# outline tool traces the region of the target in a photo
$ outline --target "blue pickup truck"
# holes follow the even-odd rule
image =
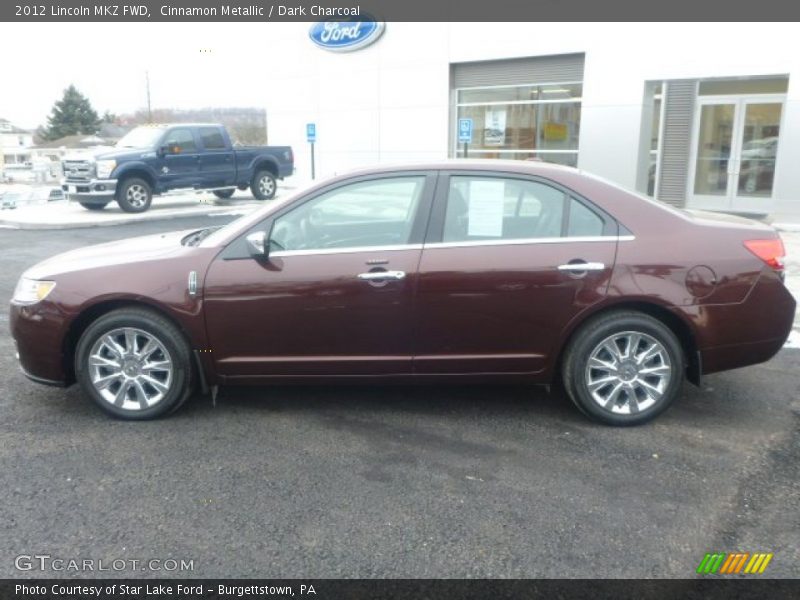
[[[154,195],[177,189],[209,190],[222,199],[231,197],[237,188],[243,190],[250,188],[255,199],[264,200],[274,197],[278,180],[291,175],[294,169],[292,148],[287,146],[234,147],[224,126],[217,124],[166,124],[137,127],[122,138],[113,149],[100,152],[91,159],[68,159],[63,161],[64,178],[61,187],[69,199],[76,201],[89,210],[101,210],[114,199],[123,211],[134,213],[148,211]]]

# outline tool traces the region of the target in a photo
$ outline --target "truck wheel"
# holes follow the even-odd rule
[[[227,189],[223,190],[216,190],[212,193],[217,197],[221,199],[227,199],[231,198],[235,191],[235,189]]]
[[[117,203],[123,211],[131,213],[137,213],[144,212],[149,209],[152,201],[152,190],[148,182],[140,178],[135,177],[124,180],[117,191]]]
[[[251,190],[254,197],[259,200],[268,200],[274,198],[277,187],[275,177],[270,171],[263,170],[256,173],[251,184]]]
[[[99,211],[104,209],[109,202],[96,203],[78,202],[81,206],[88,210],[95,211]]]

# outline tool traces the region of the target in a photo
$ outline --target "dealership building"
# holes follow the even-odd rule
[[[800,40],[795,24],[654,24],[506,23],[389,23],[352,51],[332,51],[318,45],[308,24],[285,26],[265,44],[275,50],[265,82],[269,142],[294,146],[299,178],[310,178],[311,146],[307,140],[307,123],[316,125],[315,162],[317,177],[377,163],[439,159],[464,156],[464,144],[458,141],[460,119],[471,119],[472,133],[466,152],[470,158],[507,159],[538,159],[577,167],[678,206],[800,219]]]

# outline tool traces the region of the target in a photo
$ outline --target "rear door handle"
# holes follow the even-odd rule
[[[574,272],[597,271],[601,271],[605,269],[604,263],[596,262],[575,262],[571,263],[563,264],[557,267],[559,271]]]
[[[371,272],[362,273],[357,276],[360,280],[372,281],[393,279],[394,280],[401,280],[405,278],[406,274],[404,271],[369,271]]]

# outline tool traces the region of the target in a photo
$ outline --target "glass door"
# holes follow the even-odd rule
[[[782,108],[782,102],[765,102],[758,100],[744,100],[739,110],[740,114],[739,149],[736,164],[732,167],[735,178],[735,185],[731,207],[734,211],[757,212],[770,212],[773,189],[774,176]]]
[[[696,141],[695,148],[694,173],[690,183],[691,189],[690,206],[713,210],[727,210],[730,204],[731,186],[730,170],[732,159],[737,103],[733,100],[715,99],[701,99],[697,112],[698,120],[695,136]]]
[[[783,96],[759,95],[749,96],[701,98],[698,103],[692,171],[690,178],[689,203],[691,207],[712,210],[766,214],[772,210],[773,183],[783,103]]]

